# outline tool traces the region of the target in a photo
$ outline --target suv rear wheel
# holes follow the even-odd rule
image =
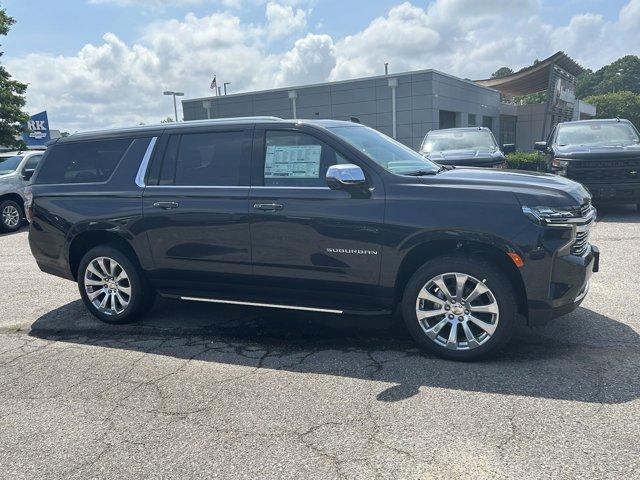
[[[12,200],[0,201],[0,232],[13,232],[18,230],[21,226],[24,217],[22,209],[18,203]]]
[[[78,273],[78,283],[81,296],[86,306],[93,315],[104,322],[114,324],[123,324],[135,321],[152,307],[155,297],[155,293],[141,273],[139,268],[123,253],[114,247],[105,245],[96,247],[87,252],[80,262]]]
[[[453,255],[432,260],[423,265],[410,279],[405,290],[402,303],[404,321],[413,338],[424,348],[442,357],[457,360],[470,360],[483,358],[492,355],[509,341],[517,324],[517,302],[508,278],[501,271],[485,260],[473,256]]]

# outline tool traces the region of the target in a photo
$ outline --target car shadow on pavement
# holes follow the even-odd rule
[[[388,383],[389,387],[377,395],[377,401],[396,402],[417,395],[422,390],[435,388],[595,403],[614,404],[632,401],[640,397],[640,336],[628,326],[583,307],[557,320],[550,326],[533,330],[523,328],[506,350],[490,360],[472,363],[463,363],[444,360],[420,351],[393,317],[344,317],[191,303],[161,299],[142,324],[121,326],[102,324],[87,313],[81,301],[75,301],[42,315],[31,327],[30,335],[45,340],[143,352],[149,355],[164,355],[181,359],[321,375],[343,376]]]
[[[11,232],[0,232],[0,238],[28,231],[29,227],[28,224],[23,224],[18,230]]]

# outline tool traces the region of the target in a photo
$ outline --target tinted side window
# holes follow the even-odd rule
[[[112,139],[106,140],[55,145],[47,153],[45,162],[39,170],[33,183],[40,184],[96,183],[107,181],[118,165],[121,159],[131,143],[132,139]]]
[[[323,142],[305,133],[286,131],[267,131],[265,141],[264,186],[326,187],[326,172],[330,165],[349,163],[338,154],[330,147]]]
[[[166,151],[160,179],[160,185],[173,184],[177,186],[237,186],[248,185],[249,162],[247,157],[244,153],[245,147],[249,145],[247,135],[242,131],[216,132],[187,134],[170,138]]]

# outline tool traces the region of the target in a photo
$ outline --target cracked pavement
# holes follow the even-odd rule
[[[521,331],[507,350],[494,360],[477,363],[454,363],[421,353],[391,317],[354,318],[160,300],[142,324],[118,327],[101,324],[85,311],[74,284],[39,272],[29,252],[26,230],[0,238],[0,478],[228,478],[411,479],[448,478],[640,478],[640,307],[640,239],[640,215],[627,207],[606,208],[591,237],[602,251],[601,272],[594,276],[591,291],[581,308],[543,328]]]

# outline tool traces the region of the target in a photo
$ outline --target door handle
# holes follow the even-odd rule
[[[254,209],[256,209],[264,211],[271,211],[282,210],[284,206],[282,204],[272,203],[257,203],[253,205]]]
[[[179,207],[179,203],[175,202],[165,201],[160,201],[162,202],[157,202],[153,203],[153,207],[158,208],[160,208],[166,210],[177,208]]]

